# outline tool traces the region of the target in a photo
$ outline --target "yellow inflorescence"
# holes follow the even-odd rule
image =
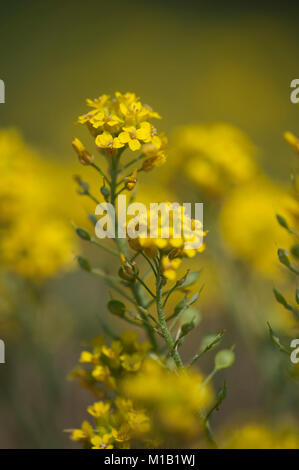
[[[146,172],[156,166],[161,166],[166,160],[166,155],[165,151],[167,140],[164,134],[158,134],[157,130],[149,121],[154,118],[160,118],[159,114],[153,111],[148,105],[142,104],[139,98],[133,93],[128,92],[124,94],[116,92],[112,98],[105,94],[94,100],[87,99],[87,104],[92,110],[83,115],[79,116],[78,122],[82,124],[86,124],[95,138],[95,143],[97,147],[109,156],[115,155],[118,150],[128,148],[133,152],[140,150],[144,157],[143,168]],[[78,153],[79,159],[83,164],[88,164],[87,160],[90,160],[90,155],[82,145],[76,138],[74,144],[75,149]]]
[[[186,257],[191,258],[205,250],[205,244],[201,243],[207,232],[203,231],[202,223],[196,219],[190,219],[183,205],[172,206],[168,201],[166,210],[159,211],[149,210],[141,214],[138,219],[138,236],[135,238],[131,238],[128,228],[131,221],[128,222],[127,226],[129,246],[136,251],[143,250],[148,257],[153,258],[160,252],[162,256],[162,265],[164,277],[172,280],[176,278],[176,271],[180,264],[182,257]]]
[[[80,363],[86,366],[80,367],[72,373],[72,377],[76,377],[81,385],[90,389],[100,400],[88,407],[87,411],[94,418],[95,422],[93,426],[84,420],[81,428],[73,430],[71,436],[73,440],[81,442],[85,447],[94,449],[123,448],[128,448],[135,445],[150,446],[154,441],[156,445],[162,444],[164,439],[174,439],[174,443],[181,443],[183,439],[197,438],[202,429],[202,425],[199,413],[210,405],[213,395],[211,388],[207,385],[203,385],[203,376],[198,372],[192,371],[178,374],[167,369],[157,360],[149,359],[147,353],[151,344],[138,342],[136,333],[125,331],[119,340],[113,341],[108,347],[104,342],[103,338],[96,338],[92,352],[83,351],[80,358]]]
[[[33,150],[25,144],[19,134],[13,130],[2,130],[0,135],[0,258],[2,263],[6,268],[15,272],[26,278],[34,279],[39,281],[55,274],[61,270],[70,267],[76,248],[72,229],[69,223],[65,221],[60,209],[53,204],[53,185],[45,183],[49,174],[47,166]]]
[[[299,435],[297,431],[292,428],[281,427],[277,430],[265,424],[256,422],[257,423],[249,423],[229,433],[225,440],[225,447],[236,449],[299,449]]]
[[[290,196],[286,196],[284,190],[264,178],[259,178],[255,182],[244,187],[237,188],[232,192],[223,205],[220,217],[220,221],[222,233],[224,239],[232,253],[264,275],[270,277],[279,275],[279,265],[276,253],[278,247],[287,245],[289,242],[289,236],[287,232],[282,230],[276,219],[276,214],[289,214],[289,219],[293,221],[293,213],[296,205]]]
[[[172,153],[173,159],[176,165],[181,166],[186,175],[203,190],[214,196],[221,196],[231,187],[245,182],[252,179],[258,170],[252,158],[255,152],[255,149],[245,134],[238,129],[228,124],[218,123],[220,124],[186,126],[179,129],[175,135],[174,143],[175,145]]]

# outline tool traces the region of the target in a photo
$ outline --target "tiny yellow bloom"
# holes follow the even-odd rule
[[[95,142],[98,147],[106,149],[115,149],[120,148],[124,146],[124,143],[121,142],[119,138],[115,137],[112,136],[109,132],[105,131],[103,133],[98,135],[96,138]]]
[[[137,182],[137,168],[135,168],[131,175],[127,177],[124,179],[125,183],[125,188],[130,191],[132,191],[134,188]]]
[[[100,402],[95,402],[95,403],[87,408],[88,413],[95,417],[95,418],[99,418],[105,415],[109,412],[110,408],[110,403],[108,402],[98,401]]]
[[[181,260],[180,258],[170,259],[166,256],[162,256],[162,267],[163,277],[164,277],[170,280],[175,280],[176,278],[176,271],[180,265],[181,264]]]

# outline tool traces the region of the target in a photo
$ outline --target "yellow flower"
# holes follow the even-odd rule
[[[141,213],[138,219],[139,231],[137,238],[131,238],[128,230],[128,241],[131,248],[137,251],[142,250],[150,257],[153,258],[157,256],[159,250],[165,254],[175,249],[176,251],[172,255],[172,259],[185,256],[192,257],[197,253],[202,253],[205,249],[205,244],[201,243],[201,239],[205,237],[208,233],[203,231],[201,222],[195,219],[190,219],[184,206],[179,205],[175,207],[171,207],[171,203],[167,202],[165,209],[161,214],[158,210],[155,216],[148,210],[146,213]],[[175,232],[176,226],[178,219],[181,225],[180,235]],[[156,223],[155,227],[152,226]]]
[[[88,351],[82,351],[79,362],[80,361],[82,363],[92,363],[96,364],[98,361],[99,357],[99,353],[93,354]]]
[[[221,231],[228,248],[236,257],[242,260],[261,274],[267,277],[271,278],[279,276],[279,263],[277,259],[277,248],[289,245],[289,236],[287,232],[281,229],[276,219],[276,214],[283,215],[290,220],[295,222],[289,210],[293,206],[291,203],[291,198],[286,196],[284,190],[269,181],[265,178],[259,178],[254,183],[239,187],[232,192],[223,205],[220,217]]]
[[[172,280],[176,279],[176,272],[181,263],[181,259],[177,258],[170,260],[167,256],[163,256],[162,259],[162,268],[163,276],[168,279]]]
[[[126,146],[133,151],[139,150],[142,144],[152,142],[158,149],[161,145],[161,141],[156,130],[148,121],[153,118],[159,118],[161,117],[148,106],[142,104],[139,98],[133,93],[128,93],[122,94],[117,91],[112,99],[109,95],[103,95],[95,100],[87,100],[87,105],[93,108],[90,112],[80,116],[78,120],[79,124],[87,124],[91,132],[95,137],[96,145],[108,153],[113,154],[115,149],[119,149]],[[79,141],[75,141],[75,148],[78,153],[81,162],[87,164],[90,156]]]
[[[91,438],[92,449],[112,449],[114,448],[112,444],[111,443],[113,439],[113,437],[112,433],[107,433],[101,436],[97,435]]]
[[[138,353],[133,353],[135,354],[125,354],[121,356],[120,355],[121,363],[122,367],[128,371],[133,372],[137,371],[140,367],[142,363],[143,357],[142,355]]]
[[[290,427],[280,426],[276,428],[272,426],[268,426],[264,423],[254,422],[240,426],[235,430],[231,430],[224,439],[224,447],[235,449],[299,449],[299,435],[294,428]]]
[[[80,163],[84,165],[88,165],[93,162],[94,158],[85,148],[84,146],[79,139],[75,138],[74,138],[72,142],[73,147],[75,150],[78,156]]]
[[[144,144],[142,148],[142,152],[146,157],[143,162],[142,167],[144,171],[150,171],[155,167],[159,167],[163,165],[166,161],[167,157],[165,151],[167,147],[168,140],[165,134],[161,133],[158,139],[153,138],[151,143]]]
[[[8,268],[27,278],[33,278],[39,281],[50,276],[54,276],[59,270],[70,268],[73,262],[75,246],[72,242],[72,229],[60,221],[52,220],[44,220],[42,216],[35,215],[34,217],[20,218],[16,220],[10,233],[0,241],[0,256]]]
[[[137,182],[137,168],[135,168],[131,175],[125,178],[125,186],[127,190],[132,191],[134,188]]]
[[[180,169],[201,189],[214,196],[222,196],[232,187],[253,179],[257,171],[257,167],[253,159],[255,152],[255,148],[245,134],[238,129],[230,125],[221,123],[216,123],[211,125],[200,125],[186,126],[178,129],[175,135],[171,161]]]
[[[110,408],[110,403],[108,402],[98,401],[100,402],[95,402],[93,405],[89,406],[87,410],[89,414],[90,414],[96,418],[99,418],[105,415],[109,412]]]
[[[83,442],[85,441],[89,441],[92,436],[93,436],[94,432],[92,427],[87,421],[83,421],[81,428],[82,429],[77,429],[73,430],[71,435],[71,439],[75,441],[79,441]]]
[[[136,126],[123,127],[123,132],[120,133],[118,137],[122,144],[128,144],[129,148],[133,151],[141,149],[141,143],[151,142],[152,136],[152,125],[148,122],[142,122],[138,128],[134,127]]]
[[[124,146],[124,143],[120,143],[122,142],[117,137],[113,137],[109,132],[105,131],[103,133],[98,135],[95,142],[98,147],[110,150],[113,149],[118,149]]]

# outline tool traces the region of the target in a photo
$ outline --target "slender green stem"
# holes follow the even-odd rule
[[[151,296],[155,299],[155,295],[153,293],[141,278],[137,275],[135,275],[136,279],[138,280]]]
[[[101,168],[96,165],[95,163],[91,163],[90,165],[94,168],[102,175],[104,179],[109,185],[111,184],[109,180],[105,174],[101,169]]]
[[[119,171],[119,172],[123,172],[123,171],[139,161],[143,158],[144,158],[144,154],[139,155],[137,158],[136,158],[132,160],[122,167]]]
[[[216,373],[218,371],[216,370],[218,369],[214,368],[211,373],[207,376],[202,385],[203,386],[207,385],[212,379]]]
[[[152,325],[151,325],[148,317],[146,313],[142,312],[139,308],[139,311],[143,321],[148,337],[152,345],[154,350],[157,350],[158,348],[157,342],[155,336]],[[131,287],[132,293],[136,301],[137,305],[137,307],[139,306],[145,309],[146,305],[143,297],[140,292],[139,285],[135,283],[132,283]]]
[[[102,244],[95,239],[91,237],[90,242],[96,246],[97,246],[110,253],[111,254],[112,254],[119,257],[119,252],[110,247],[103,244]]]
[[[175,348],[173,339],[169,330],[166,323],[163,307],[162,300],[162,296],[163,282],[160,270],[157,277],[156,288],[156,304],[158,316],[162,334],[165,341],[169,349],[169,352],[173,359],[178,369],[183,368],[183,364],[179,352]]]

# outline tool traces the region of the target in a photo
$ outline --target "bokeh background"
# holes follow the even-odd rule
[[[294,2],[249,2],[245,5],[239,2],[113,1],[12,1],[1,4],[0,54],[1,60],[1,77],[6,85],[6,103],[0,106],[0,149],[6,158],[13,146],[10,159],[34,154],[34,162],[23,159],[18,180],[8,180],[22,189],[22,201],[35,185],[48,188],[46,197],[37,191],[24,208],[32,234],[23,235],[35,240],[35,226],[30,224],[29,210],[35,204],[44,217],[55,212],[59,220],[80,223],[91,209],[77,194],[71,175],[82,172],[70,145],[74,135],[86,140],[88,134],[75,124],[78,115],[85,111],[84,99],[115,91],[133,91],[164,117],[158,127],[168,133],[171,149],[168,164],[144,176],[144,186],[139,189],[147,199],[177,198],[181,201],[204,201],[207,227],[210,231],[206,254],[195,263],[197,268],[205,267],[201,278],[206,286],[199,306],[203,322],[183,351],[186,357],[196,350],[200,336],[226,328],[225,345],[236,344],[237,362],[227,375],[228,397],[213,424],[220,434],[227,426],[236,426],[250,418],[262,423],[298,423],[298,388],[290,378],[282,359],[270,343],[266,323],[268,319],[279,329],[293,331],[294,324],[273,298],[272,288],[280,283],[290,291],[293,283],[278,267],[275,251],[285,240],[275,222],[276,210],[287,210],[293,203],[283,199],[290,190],[289,174],[296,161],[283,139],[283,131],[288,130],[298,134],[298,107],[290,102],[290,81],[298,76],[298,22],[299,6]],[[106,303],[108,293],[103,283],[74,268],[64,274],[59,271],[37,285],[21,271],[16,274],[10,258],[1,268],[0,336],[6,342],[6,364],[0,366],[0,448],[73,447],[63,430],[80,425],[91,397],[65,378],[76,362],[83,345],[102,330],[102,320],[107,318]],[[216,195],[185,168],[187,160],[182,126],[198,125],[201,130],[217,122],[241,130],[240,153],[248,154],[258,169],[251,175],[249,184],[244,179]],[[218,137],[217,128],[212,139],[226,142],[230,135],[225,127]],[[91,251],[89,255],[109,265],[109,257]],[[74,240],[71,250],[73,255],[84,249]],[[201,366],[206,373],[211,369],[211,363],[208,358]],[[83,173],[86,180],[89,176],[89,169]],[[260,200],[262,209],[255,213]],[[0,183],[5,185],[5,172]]]

